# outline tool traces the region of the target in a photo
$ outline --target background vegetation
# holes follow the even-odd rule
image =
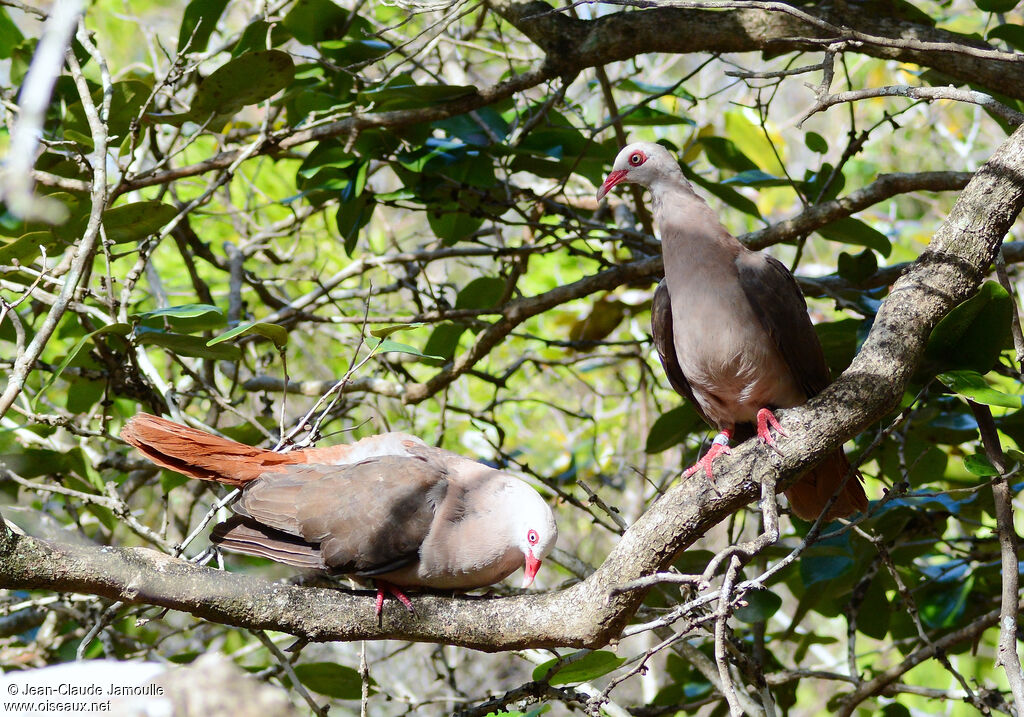
[[[0,401],[0,513],[31,537],[84,545],[80,556],[101,556],[99,546],[143,546],[197,563],[209,558],[202,527],[225,491],[152,468],[115,438],[125,420],[143,409],[266,446],[340,442],[387,430],[406,431],[530,478],[555,504],[561,538],[535,585],[547,592],[585,579],[696,456],[709,430],[669,387],[650,344],[648,307],[662,266],[644,195],[626,189],[599,207],[593,195],[621,144],[659,140],[677,152],[688,176],[742,241],[780,257],[801,280],[835,377],[850,366],[898,275],[922,253],[968,182],[1024,117],[1024,26],[1012,0],[784,4],[767,2],[585,3],[554,8],[543,3],[194,0],[179,4],[93,1],[78,24],[75,1],[42,8],[0,0],[0,70],[5,122],[0,233],[0,359],[8,380]],[[114,589],[104,564],[86,561],[77,576],[5,563],[0,592],[0,663],[21,670],[86,657],[187,663],[212,650],[288,690],[304,709],[335,713],[480,715],[506,710],[627,714],[902,714],[1010,713],[1019,667],[999,668],[999,610],[1016,615],[1016,561],[1009,501],[1024,431],[1013,293],[1022,246],[1009,240],[989,282],[934,329],[925,352],[895,347],[911,380],[891,378],[895,404],[873,406],[846,450],[859,463],[873,508],[852,525],[811,526],[782,513],[779,541],[760,541],[743,557],[719,551],[762,535],[772,511],[745,498],[717,514],[670,569],[707,578],[700,584],[659,583],[599,640],[539,636],[499,645],[506,623],[476,624],[480,637],[439,638],[428,600],[419,627],[399,620],[378,632],[367,608],[331,643],[311,623],[233,618],[216,599]],[[255,559],[227,558],[228,581],[243,573],[302,583],[290,571]],[[515,649],[491,655],[433,642]],[[1004,628],[1002,644],[1016,650],[1015,629]],[[429,644],[356,639],[375,635]]]

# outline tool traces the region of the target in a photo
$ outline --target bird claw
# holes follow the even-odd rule
[[[788,436],[788,434],[782,427],[779,422],[769,408],[761,408],[757,414],[757,434],[759,439],[767,445],[775,450],[779,455],[783,455],[781,451],[776,445],[775,441],[771,434],[769,427],[773,428],[782,436]]]
[[[714,478],[712,465],[713,461],[718,455],[731,453],[728,442],[732,435],[729,432],[723,431],[717,435],[713,441],[711,446],[706,454],[692,466],[683,472],[683,478],[686,478],[703,468],[707,478],[717,493],[718,493]]]
[[[387,582],[378,580],[376,583],[377,590],[375,612],[379,625],[382,620],[382,610],[386,595],[390,595],[403,604],[409,613],[415,615],[415,611],[411,601],[399,588]]]

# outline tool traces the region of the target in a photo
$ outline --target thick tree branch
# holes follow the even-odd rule
[[[643,598],[643,591],[616,592],[614,588],[667,567],[678,553],[735,510],[758,497],[761,483],[775,479],[782,490],[803,470],[886,413],[896,403],[920,359],[932,328],[950,309],[973,293],[990,265],[1001,240],[1024,205],[1024,128],[1014,133],[972,179],[926,251],[900,279],[881,308],[862,350],[839,380],[807,405],[783,412],[790,438],[780,440],[781,456],[750,440],[719,461],[718,494],[702,479],[677,483],[627,530],[600,568],[583,582],[555,593],[498,599],[417,595],[415,617],[400,609],[386,610],[382,626],[377,626],[371,597],[341,591],[283,586],[257,578],[205,569],[147,549],[83,547],[52,543],[0,530],[0,588],[87,592],[126,602],[151,604],[189,612],[200,617],[242,627],[283,631],[312,640],[401,639],[449,643],[488,650],[541,646],[597,647],[616,637]]]
[[[492,8],[558,62],[561,75],[647,53],[742,52],[760,51],[775,54],[797,51],[820,51],[833,42],[852,42],[859,53],[933,68],[964,83],[973,83],[1015,98],[1024,98],[1024,54],[1001,52],[976,39],[941,30],[924,23],[879,13],[880,3],[808,5],[798,8],[782,3],[677,3],[688,7],[654,7],[654,3],[631,3],[648,9],[611,13],[592,20],[571,19],[544,2],[492,2]]]

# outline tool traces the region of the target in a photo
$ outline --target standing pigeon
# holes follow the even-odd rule
[[[375,580],[378,586],[377,613],[379,617],[386,589],[411,610],[411,603],[399,588],[409,587],[466,590],[494,584],[524,566],[523,588],[531,585],[542,561],[556,543],[557,530],[551,510],[535,489],[515,477],[445,450],[432,447],[407,434],[389,433],[366,438],[354,444],[281,453],[251,447],[144,413],[133,417],[121,430],[121,437],[154,463],[191,477],[242,487],[242,494],[232,508],[237,515],[216,526],[210,539],[227,550],[265,557],[293,566]]]
[[[768,426],[785,435],[771,409],[799,406],[824,389],[830,379],[822,348],[807,314],[806,303],[792,275],[779,261],[764,253],[748,250],[722,226],[714,212],[693,190],[669,152],[659,144],[642,142],[622,148],[598,193],[599,201],[617,184],[633,181],[651,191],[655,223],[661,236],[665,276],[655,293],[652,308],[652,336],[672,388],[689,400],[706,422],[720,430],[707,454],[684,474],[690,475],[702,466],[711,479],[713,459],[721,453],[729,453],[729,439],[745,440],[755,434],[768,445],[775,445]],[[825,519],[844,517],[867,508],[867,500],[858,476],[846,480],[851,467],[842,450],[838,448],[785,492],[796,515],[805,520],[815,520],[833,494],[846,482]]]

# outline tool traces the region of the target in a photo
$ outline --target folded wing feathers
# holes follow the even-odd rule
[[[296,567],[321,570],[325,568],[318,546],[307,543],[300,538],[265,526],[241,516],[235,516],[215,527],[211,534],[211,542],[226,550],[266,558]]]

